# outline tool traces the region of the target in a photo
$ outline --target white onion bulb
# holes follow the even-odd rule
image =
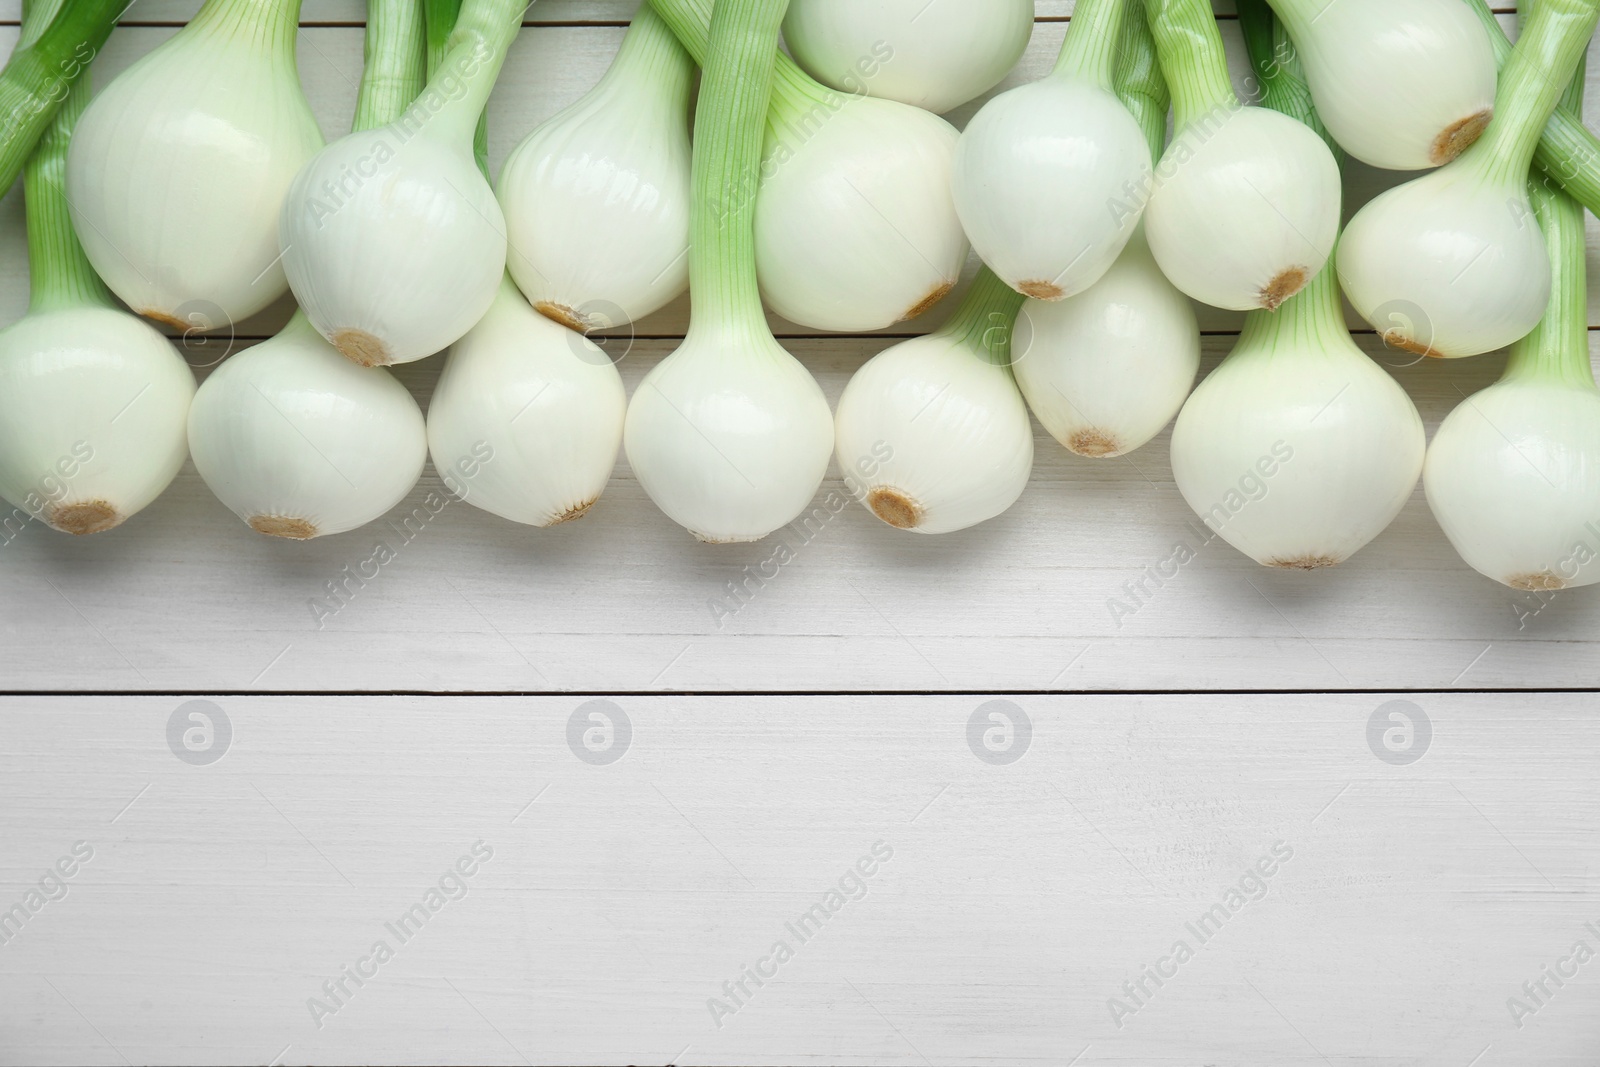
[[[1144,204],[1136,192],[1151,168],[1150,148],[1136,121],[1108,88],[1071,75],[1055,74],[992,98],[968,124],[957,146],[952,187],[961,223],[982,261],[1016,291],[1041,300],[1058,300],[1086,290],[1106,272],[1130,239]]]
[[[1279,112],[1257,107],[1219,108],[1185,125],[1176,134],[1156,168],[1154,189],[1144,215],[1147,240],[1158,264],[1174,285],[1194,299],[1226,310],[1274,309],[1320,273],[1337,240],[1341,195],[1339,165],[1322,139],[1305,125]]]
[[[989,91],[1009,73],[1025,51],[1034,23],[1034,0],[987,0],[930,6],[927,0],[793,0],[785,19],[784,36],[792,53],[809,74],[835,89],[891,99],[943,114]]]
[[[866,98],[835,98],[839,111],[829,114],[817,104],[819,126],[806,138],[800,134],[805,118],[780,126],[767,145],[755,222],[758,277],[767,305],[786,319],[812,328],[837,332],[871,332],[920,315],[948,293],[957,280],[969,249],[950,196],[951,162],[959,134],[940,117],[896,102]]]
[[[428,444],[435,467],[464,501],[516,522],[547,527],[582,516],[599,497],[616,462],[627,404],[620,376],[604,351],[581,335],[557,325],[530,308],[508,276],[486,316],[452,347],[427,412]]]
[[[497,187],[509,242],[508,267],[521,291],[541,313],[578,331],[617,326],[642,318],[684,292],[688,281],[690,147],[687,110],[693,63],[648,3],[642,5],[615,61],[597,86],[579,101],[533,131],[507,158]]]
[[[1474,394],[1455,408],[1440,426],[1426,456],[1425,487],[1428,503],[1458,554],[1477,571],[1512,588],[1535,591],[1568,588],[1600,583],[1600,391],[1555,381],[1504,380]]]
[[[166,338],[151,326],[118,309],[82,306],[32,313],[0,333],[0,497],[59,530],[76,534],[96,533],[114,527],[153,501],[176,476],[186,456],[185,419],[196,388],[193,373]]]
[[[826,472],[834,441],[833,420],[827,401],[812,375],[768,334],[731,328],[691,332],[682,346],[653,368],[636,389],[627,412],[624,441],[630,465],[646,492],[663,512],[704,542],[723,543],[758,540],[795,518],[811,502]]]
[[[1353,216],[1340,243],[1337,262],[1340,281],[1353,307],[1396,348],[1437,357],[1466,357],[1503,347],[1526,335],[1541,318],[1550,294],[1551,276],[1544,243],[1527,198],[1524,175],[1492,181],[1482,165],[1492,162],[1475,147],[1451,164],[1380,194]]]
[[[1066,448],[1085,457],[1115,457],[1137,449],[1154,437],[1178,413],[1193,387],[1200,360],[1199,331],[1191,302],[1160,273],[1140,230],[1109,271],[1087,291],[1059,302],[1028,301],[1018,319],[1012,368],[1019,388],[1039,422]]]
[[[836,456],[848,483],[876,516],[892,526],[930,535],[965,529],[1003,513],[1019,498],[1031,473],[1034,449],[1028,412],[1007,364],[1009,337],[1020,298],[988,271],[983,273],[951,323],[934,334],[894,345],[873,357],[853,375],[839,401],[836,419]]]
[[[197,470],[212,492],[256,532],[298,540],[350,530],[378,518],[405,497],[420,477],[427,450],[425,420],[410,393],[386,369],[359,367],[326,343],[300,314],[274,338],[233,355],[214,370],[197,392],[189,417],[189,445]]]
[[[1355,346],[1344,326],[1329,271],[1277,312],[1253,312],[1233,353],[1196,388],[1178,416],[1170,443],[1175,482],[1192,509],[1229,544],[1266,566],[1312,570],[1341,563],[1385,529],[1409,499],[1422,469],[1425,441],[1423,425],[1409,397],[1393,378]]]
[[[1417,170],[1446,164],[1476,140],[1492,117],[1496,83],[1496,58],[1482,26],[1463,0],[1387,0],[1383,3],[1329,3],[1324,0],[1273,0],[1273,6],[1293,37],[1320,118],[1341,147],[1370,166],[1398,170]]]
[[[296,68],[295,33],[300,0],[282,0],[246,5],[228,0],[209,0],[192,22],[123,72],[92,100],[72,139],[66,180],[73,221],[88,257],[109,287],[135,312],[184,329],[213,329],[243,320],[280,298],[287,286],[279,256],[277,215],[293,176],[323,146],[323,138],[301,88]]]

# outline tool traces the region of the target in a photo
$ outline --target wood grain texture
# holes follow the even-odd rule
[[[1424,693],[1378,726],[1401,731],[1369,748],[1370,719],[1395,695],[1017,698],[1009,738],[984,697],[625,697],[596,709],[575,698],[215,699],[232,730],[225,756],[205,767],[179,761],[167,741],[181,698],[11,699],[0,706],[0,907],[9,908],[79,841],[94,853],[0,948],[0,1061],[6,1063],[999,1064],[1158,1067],[1228,1064],[1321,1067],[1591,1067],[1600,1035],[1600,961],[1571,972],[1574,942],[1600,945],[1593,827],[1600,819],[1599,724],[1586,697],[1546,695],[1515,704],[1485,695]],[[480,840],[493,856],[479,864],[404,943],[388,928]],[[1194,955],[1117,1025],[1109,1002],[1181,940]],[[384,940],[394,955],[336,1006],[320,988]],[[1566,966],[1570,978],[1517,1027],[1507,1004],[1547,967]],[[736,1006],[722,988],[783,940],[794,954]],[[569,720],[596,731],[583,751],[608,744],[616,754],[623,715],[632,729],[623,755],[607,766],[580,761],[568,744]],[[844,879],[837,910],[803,941],[787,928]],[[994,751],[1011,764],[980,761],[967,740],[976,713]],[[856,884],[846,873],[877,844],[891,853]],[[1232,899],[1202,940],[1188,927]],[[337,1009],[313,1021],[311,997]],[[738,1009],[713,1020],[711,997]]]

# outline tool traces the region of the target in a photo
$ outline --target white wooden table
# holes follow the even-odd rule
[[[1392,528],[1345,566],[1315,573],[1266,571],[1217,542],[1119,622],[1107,603],[1192,533],[1161,439],[1120,461],[1072,458],[1040,431],[1034,483],[1001,520],[941,539],[900,534],[853,507],[813,534],[785,533],[796,559],[740,600],[727,596],[777,545],[701,546],[654,510],[625,465],[583,522],[530,531],[456,502],[403,545],[388,523],[300,545],[253,535],[186,469],[165,497],[115,532],[79,541],[33,525],[0,551],[0,1063],[1070,1064],[1594,1067],[1600,1060],[1600,964],[1572,955],[1578,941],[1600,954],[1599,596],[1514,594],[1458,561],[1417,493]],[[595,82],[637,0],[539,0],[491,101],[491,161]],[[361,3],[305,0],[299,69],[327,134],[347,129],[361,67]],[[1502,370],[1504,355],[1405,367],[1366,331],[1357,337],[1412,392],[1429,427]],[[99,85],[175,31],[199,0],[138,0],[93,69]],[[827,337],[774,321],[832,398],[884,337]],[[21,316],[28,292],[20,188],[0,200],[0,325]],[[639,323],[620,367],[630,387],[683,336],[685,301]],[[311,605],[381,538],[399,555],[319,626]],[[1008,85],[1040,76],[1058,48],[1070,0],[1040,0],[1035,41]],[[275,332],[285,304],[190,354],[197,368]],[[1207,371],[1232,345],[1239,318],[1205,311]],[[440,369],[436,358],[399,369],[424,400]],[[0,55],[16,41],[17,0],[0,0]],[[1386,180],[1355,166],[1347,183],[1357,204]],[[431,469],[397,516],[440,484]],[[1237,24],[1221,19],[1242,78]]]

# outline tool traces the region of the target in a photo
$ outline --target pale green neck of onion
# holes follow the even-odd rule
[[[1089,82],[1111,91],[1124,20],[1130,0],[1078,0],[1071,15],[1064,41],[1051,76]]]
[[[1171,96],[1157,58],[1155,43],[1142,10],[1134,7],[1124,18],[1120,50],[1115,77],[1115,91],[1121,101],[1138,123],[1149,144],[1153,160],[1158,160],[1164,152]]]
[[[1536,177],[1529,182],[1529,197],[1543,234],[1552,272],[1552,291],[1545,313],[1533,331],[1512,345],[1503,380],[1545,380],[1585,389],[1597,389],[1590,357],[1587,323],[1586,248],[1584,208],[1566,193],[1553,188]],[[1586,64],[1580,59],[1559,104],[1575,117],[1581,116]]]
[[[951,317],[933,336],[957,340],[979,357],[994,365],[1008,367],[1010,363],[1011,341],[1016,317],[1025,299],[985,266],[981,271]]]
[[[775,49],[775,64],[771,92],[769,123],[772,137],[780,141],[794,135],[803,143],[816,130],[818,121],[842,108],[850,96],[831,89],[807,75],[790,57]],[[705,67],[714,0],[649,0],[651,6],[668,26],[695,63]]]
[[[1509,184],[1524,181],[1541,134],[1588,46],[1600,17],[1600,3],[1595,0],[1541,0],[1526,20],[1511,55],[1499,75],[1492,121],[1482,136],[1461,157],[1467,166],[1477,167],[1492,181]]]
[[[1271,352],[1281,347],[1302,351],[1330,351],[1337,345],[1350,345],[1349,331],[1343,316],[1340,290],[1331,254],[1328,263],[1311,282],[1275,310],[1258,309],[1248,312],[1235,351]]]
[[[75,83],[24,168],[24,191],[30,278],[29,314],[85,306],[112,307],[112,298],[85,255],[71,223],[65,189],[66,159],[73,127],[86,106],[92,93],[86,76]],[[19,49],[37,39],[62,5],[62,0],[30,0],[25,10]]]
[[[422,6],[418,0],[369,0],[364,45],[364,65],[352,129],[357,132],[381,127],[395,121],[420,93],[426,78],[425,58],[426,38]]]
[[[690,256],[691,334],[710,331],[732,342],[772,336],[765,322],[757,281],[754,232],[755,204],[780,28],[789,0],[718,0],[709,33],[695,122],[692,161],[692,227]]]
[[[678,103],[686,101],[692,81],[695,64],[668,25],[647,1],[640,6],[632,21],[613,62],[600,81],[601,86],[638,81],[651,87],[656,98],[664,102]]]
[[[430,62],[430,76],[423,90],[395,123],[410,134],[420,133],[470,149],[488,99],[510,47],[520,28],[526,0],[465,0],[436,65]]]
[[[1309,84],[1285,23],[1274,16],[1274,9],[1264,0],[1236,0],[1241,32],[1251,64],[1261,87],[1262,105],[1295,119],[1318,134],[1341,164],[1344,158],[1343,150],[1332,137],[1316,112]]]
[[[302,0],[208,0],[180,34],[187,36],[225,39],[238,43],[247,43],[263,52],[279,57],[286,56],[293,62],[295,55],[295,42]]]
[[[1172,95],[1176,130],[1181,131],[1192,122],[1210,112],[1231,113],[1239,108],[1240,103],[1229,78],[1223,43],[1209,0],[1146,0],[1146,15],[1156,46],[1162,71]]]

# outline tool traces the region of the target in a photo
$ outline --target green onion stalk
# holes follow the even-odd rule
[[[322,336],[301,309],[275,337],[231,356],[208,377],[194,400],[188,432],[195,466],[208,487],[254,532],[273,537],[300,541],[346,531],[373,521],[397,504],[418,483],[427,452],[423,414],[410,392],[385,369],[356,366]],[[421,0],[369,0],[364,64],[353,124],[355,132],[380,130],[399,120],[424,85],[424,36]],[[318,396],[323,402],[308,406],[296,398]],[[313,606],[319,627],[326,613]]]
[[[683,345],[652,369],[637,388],[627,413],[624,441],[629,461],[645,491],[667,516],[706,543],[756,541],[796,518],[812,501],[826,471],[833,444],[833,424],[826,400],[812,375],[777,343],[766,321],[757,280],[756,205],[750,194],[759,178],[779,33],[788,0],[719,0],[698,49],[704,62],[693,144],[690,263],[691,323]],[[670,24],[682,5],[657,2],[656,8]],[[685,46],[697,51],[692,35]]]
[[[116,306],[82,249],[70,220],[65,184],[66,160],[74,126],[89,100],[89,83],[80,79],[68,87],[42,127],[36,149],[23,167],[31,290],[27,315],[0,333],[0,498],[63,533],[88,534],[112,529],[153,501],[174,478],[186,457],[185,420],[195,389],[193,373],[170,343],[151,326]],[[34,0],[23,8],[23,50],[60,23],[59,0]]]
[[[1386,528],[1410,498],[1421,471],[1426,443],[1422,422],[1405,391],[1354,343],[1344,322],[1335,271],[1326,266],[1276,309],[1251,311],[1233,351],[1197,388],[1178,416],[1170,453],[1176,482],[1191,508],[1223,539],[1267,567],[1309,570],[1342,563]],[[1268,104],[1322,144],[1303,73],[1291,50],[1275,48],[1282,38],[1266,5],[1258,0],[1240,0],[1240,20]]]
[[[0,194],[9,189],[71,90],[110,35],[121,12],[129,5],[125,0],[34,0],[33,6],[45,14],[25,22],[23,33],[0,75]]]
[[[1600,214],[1600,140],[1581,121],[1578,109],[1563,102],[1554,111],[1541,132],[1533,157],[1534,164],[1592,213]],[[1515,49],[1486,0],[1464,0],[1484,24],[1498,65],[1504,70]]]
[[[1478,572],[1509,587],[1539,595],[1600,582],[1600,392],[1592,369],[1587,314],[1584,208],[1572,195],[1541,180],[1537,166],[1530,177],[1529,199],[1546,246],[1552,277],[1550,298],[1540,324],[1513,345],[1501,380],[1464,400],[1441,424],[1428,451],[1424,482],[1430,508],[1458,555]],[[1585,69],[1581,60],[1561,99],[1560,110],[1579,122]]]

